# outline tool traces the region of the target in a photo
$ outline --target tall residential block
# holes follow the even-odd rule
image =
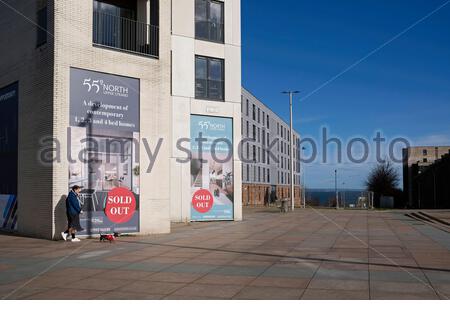
[[[83,187],[80,197],[82,208],[81,221],[85,235],[114,232],[148,234],[170,232],[171,221],[241,220],[240,160],[237,156],[237,144],[240,137],[240,107],[241,79],[240,0],[61,0],[6,0],[0,7],[0,46],[3,52],[0,67],[0,159],[2,167],[0,187],[0,209],[5,213],[0,219],[0,228],[35,237],[58,239],[66,224],[65,196],[75,184]],[[211,158],[212,142],[206,142],[200,155],[193,142],[179,142],[201,135],[213,141],[226,136],[228,142],[218,141],[220,162]],[[184,150],[192,148],[197,151],[190,155]]]
[[[300,143],[300,136],[297,132],[293,132],[293,155],[290,148],[291,138],[290,125],[247,90],[243,88],[241,97],[242,117],[241,121],[242,141],[242,178],[243,206],[255,206],[267,204],[275,199],[280,200],[290,198],[291,166],[291,155],[294,159],[294,198],[296,206],[300,206],[302,202],[300,171],[301,150]]]

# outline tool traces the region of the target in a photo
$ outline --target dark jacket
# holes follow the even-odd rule
[[[71,191],[70,191],[66,200],[66,204],[67,214],[74,216],[80,214],[81,210],[80,203],[77,196],[75,192]]]

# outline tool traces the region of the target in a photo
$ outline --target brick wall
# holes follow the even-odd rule
[[[19,81],[19,116],[18,223],[18,230],[21,234],[57,240],[66,223],[64,197],[68,191],[67,128],[69,124],[69,82],[70,68],[74,67],[131,77],[140,79],[140,97],[141,137],[146,137],[153,151],[159,138],[165,139],[151,173],[142,172],[140,179],[141,187],[140,205],[142,233],[162,233],[170,231],[169,206],[169,144],[171,99],[170,94],[170,1],[160,1],[160,59],[155,59],[96,47],[92,45],[93,0],[78,0],[48,1],[48,42],[36,49],[36,26],[28,20],[37,21],[37,12],[47,1],[22,0],[18,1],[6,0],[20,15],[2,5],[0,12],[0,45],[2,56],[0,63],[0,87]],[[40,140],[43,136],[59,140],[61,161],[50,166],[41,164],[37,159],[41,147]],[[141,142],[141,168],[148,168],[149,161]]]
[[[243,206],[263,206],[267,204],[267,196],[270,195],[272,188],[270,185],[258,184],[243,184],[242,189],[242,200]],[[278,201],[284,198],[290,198],[290,186],[282,186],[278,185],[276,188],[276,194]],[[295,206],[301,207],[302,202],[301,191],[300,187],[294,187],[295,201]]]
[[[19,1],[6,0],[6,3],[14,8],[17,12],[1,4],[0,17],[0,49],[2,58],[0,62],[0,88],[16,81],[19,83],[19,130],[18,177],[18,232],[22,234],[36,237],[51,238],[53,229],[52,220],[54,206],[52,204],[52,185],[53,177],[51,166],[41,166],[37,159],[39,148],[39,138],[47,136],[52,137],[53,119],[53,67],[54,63],[53,54],[53,1],[48,1],[48,26],[47,43],[37,48],[37,27],[32,23],[37,21],[37,11],[45,6],[46,1],[23,0]]]
[[[93,46],[92,42],[93,16],[93,0],[66,0],[56,2],[55,13],[55,41],[54,130],[55,136],[62,138],[64,141],[61,146],[65,154],[67,146],[65,142],[66,130],[69,124],[69,83],[70,67],[74,67],[136,78],[140,79],[140,130],[141,138],[146,138],[153,151],[159,138],[165,139],[151,173],[145,172],[149,162],[144,146],[141,141],[140,151],[141,172],[140,181],[140,229],[143,234],[170,232],[169,205],[169,149],[170,117],[171,100],[170,95],[170,1],[160,1],[160,55],[158,59]],[[61,195],[67,193],[68,183],[68,161],[64,161],[54,167],[53,202],[55,208]],[[55,214],[55,236],[65,226],[64,212],[59,207]]]

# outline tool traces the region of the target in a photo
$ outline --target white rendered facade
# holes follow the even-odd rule
[[[240,0],[228,0],[220,1],[224,7],[224,36],[223,43],[197,39],[196,32],[195,16],[196,12],[196,0],[172,0],[172,110],[172,122],[170,160],[170,182],[171,190],[170,215],[172,221],[185,221],[190,220],[191,201],[190,162],[182,163],[176,160],[186,160],[186,154],[177,148],[177,140],[183,138],[190,137],[190,115],[200,115],[231,118],[233,122],[233,130],[234,150],[233,154],[234,194],[234,220],[242,220],[241,195],[241,164],[238,154],[238,143],[241,136],[240,128],[241,64]],[[196,99],[195,82],[195,56],[218,58],[224,60],[224,99],[217,101],[206,99]]]

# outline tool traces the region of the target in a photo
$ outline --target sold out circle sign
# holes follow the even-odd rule
[[[192,205],[197,212],[202,213],[206,213],[211,210],[211,209],[213,205],[213,199],[212,195],[208,190],[202,189],[194,193],[192,200]]]
[[[115,223],[120,224],[128,222],[133,216],[135,212],[136,206],[136,200],[134,194],[129,190],[125,188],[119,187],[120,188],[115,188],[109,192],[107,196],[105,209],[105,213],[110,220]]]

